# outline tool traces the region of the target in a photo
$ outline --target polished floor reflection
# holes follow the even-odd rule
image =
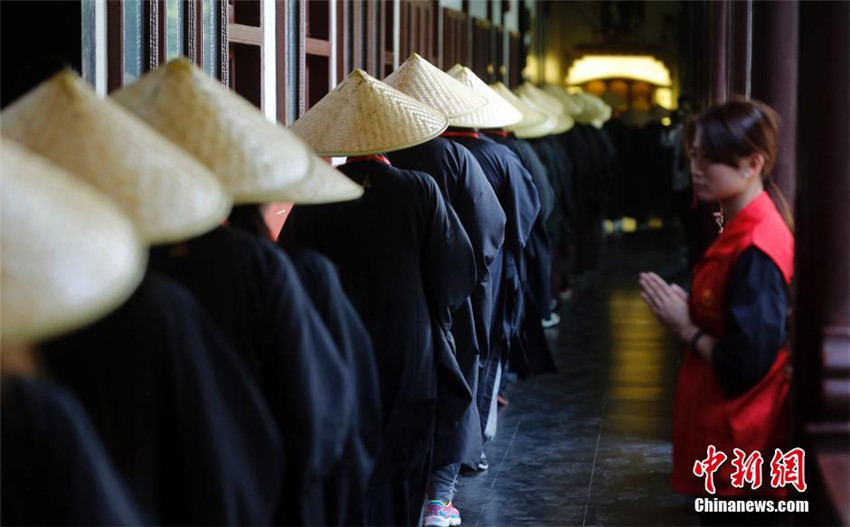
[[[672,493],[667,485],[671,467],[671,411],[680,347],[662,330],[638,296],[637,272],[650,269],[669,280],[688,281],[681,268],[681,252],[676,235],[650,230],[607,241],[599,270],[577,282],[573,296],[561,310],[562,322],[550,335],[559,373],[515,384],[508,389],[509,406],[501,410],[497,437],[484,448],[490,461],[489,471],[461,477],[455,505],[460,509],[464,525],[486,527],[516,526],[667,525],[698,525],[691,500]]]

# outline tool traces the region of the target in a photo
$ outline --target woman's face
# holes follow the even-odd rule
[[[694,143],[690,152],[692,181],[695,193],[698,199],[703,202],[722,201],[736,196],[745,191],[754,179],[758,179],[759,175],[754,173],[747,160],[741,160],[738,167],[734,168],[723,164],[710,161],[704,158],[699,154],[702,150],[701,145],[701,130],[697,129],[694,138]]]

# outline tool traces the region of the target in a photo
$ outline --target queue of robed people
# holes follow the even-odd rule
[[[10,106],[2,114],[3,156],[3,519],[4,523],[118,524],[459,525],[459,511],[452,505],[460,469],[487,470],[483,444],[497,432],[497,398],[510,370],[524,376],[555,371],[542,328],[553,321],[552,298],[566,287],[577,255],[587,256],[597,242],[585,229],[589,213],[575,173],[564,170],[571,143],[587,144],[611,113],[601,101],[550,86],[550,94],[527,83],[513,93],[500,83],[490,87],[461,65],[444,73],[415,54],[383,82],[357,69],[287,130],[184,60],[178,58],[103,99],[71,71],[57,73]],[[295,204],[279,236],[269,230],[263,216],[278,201]],[[334,169],[318,156],[346,156],[346,163]]]

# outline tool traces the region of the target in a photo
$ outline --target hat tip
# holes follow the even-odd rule
[[[191,63],[187,57],[180,56],[171,60],[166,64],[166,68],[170,71],[181,72],[191,72],[193,67],[192,63]]]
[[[52,77],[49,83],[72,92],[79,92],[81,89],[81,82],[86,83],[79,74],[70,67],[66,66]]]

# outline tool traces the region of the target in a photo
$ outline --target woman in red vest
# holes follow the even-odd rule
[[[654,273],[640,274],[641,296],[659,320],[688,346],[680,372],[674,406],[672,490],[696,496],[736,497],[751,494],[782,496],[786,489],[774,487],[768,473],[776,448],[784,449],[785,403],[789,387],[787,371],[789,357],[785,346],[788,291],[792,276],[794,243],[787,206],[779,194],[786,222],[765,190],[768,180],[777,158],[778,118],[773,110],[758,101],[731,101],[707,109],[689,125],[686,141],[690,156],[694,191],[700,201],[721,203],[720,234],[694,267],[690,295],[676,285],[669,285]],[[736,448],[744,452],[736,468]],[[754,470],[737,470],[747,461]],[[759,468],[757,455],[747,460],[754,451],[762,456]]]

